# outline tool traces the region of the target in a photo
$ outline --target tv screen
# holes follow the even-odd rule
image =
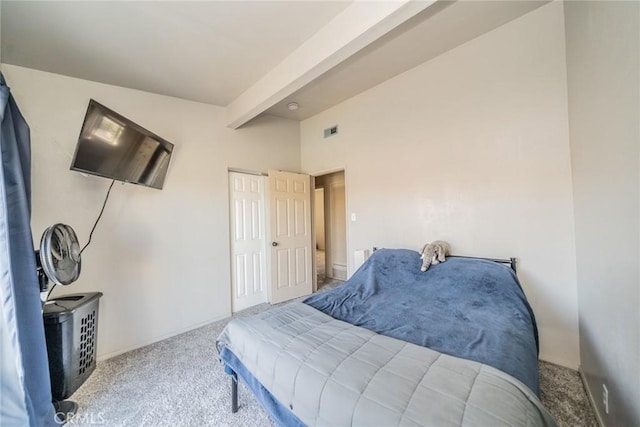
[[[153,188],[162,189],[174,145],[97,102],[91,98],[84,120],[71,166],[71,170],[82,172],[120,181],[148,186]]]

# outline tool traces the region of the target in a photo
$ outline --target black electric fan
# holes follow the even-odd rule
[[[81,269],[81,251],[77,237],[73,229],[69,226],[64,224],[58,223],[47,228],[41,237],[40,248],[36,253],[38,278],[41,292],[46,292],[50,281],[57,285],[69,285],[78,279]]]

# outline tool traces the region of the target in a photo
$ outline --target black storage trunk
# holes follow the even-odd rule
[[[77,389],[89,376],[95,368],[96,361],[97,327],[100,292],[93,292],[67,295],[49,300],[45,304],[43,313],[53,401],[62,401],[72,395]]]

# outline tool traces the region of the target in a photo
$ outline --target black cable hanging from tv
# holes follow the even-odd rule
[[[112,188],[115,183],[115,180],[113,180],[109,187],[104,200],[102,207],[98,216],[92,228],[87,242],[80,251],[80,255],[88,247],[91,242],[93,234],[104,212],[110,193]],[[45,301],[48,301],[49,297],[54,289],[57,283],[53,283],[46,296]]]
[[[102,216],[104,211],[112,188],[115,183],[115,180],[112,180],[112,182],[109,187],[104,200],[102,207],[98,216],[92,228],[87,242],[83,247],[80,252],[80,254],[88,247],[91,242],[93,234]]]

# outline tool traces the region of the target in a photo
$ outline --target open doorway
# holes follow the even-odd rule
[[[315,234],[316,246],[315,250],[316,264],[316,273],[318,286],[326,280],[326,255],[325,226],[324,211],[325,207],[324,198],[325,194],[323,186],[314,190],[315,204]]]
[[[337,286],[347,279],[346,213],[345,175],[343,170],[315,177],[315,188],[314,192],[315,202],[315,234],[316,246],[315,250],[316,262],[317,290],[320,290]]]

